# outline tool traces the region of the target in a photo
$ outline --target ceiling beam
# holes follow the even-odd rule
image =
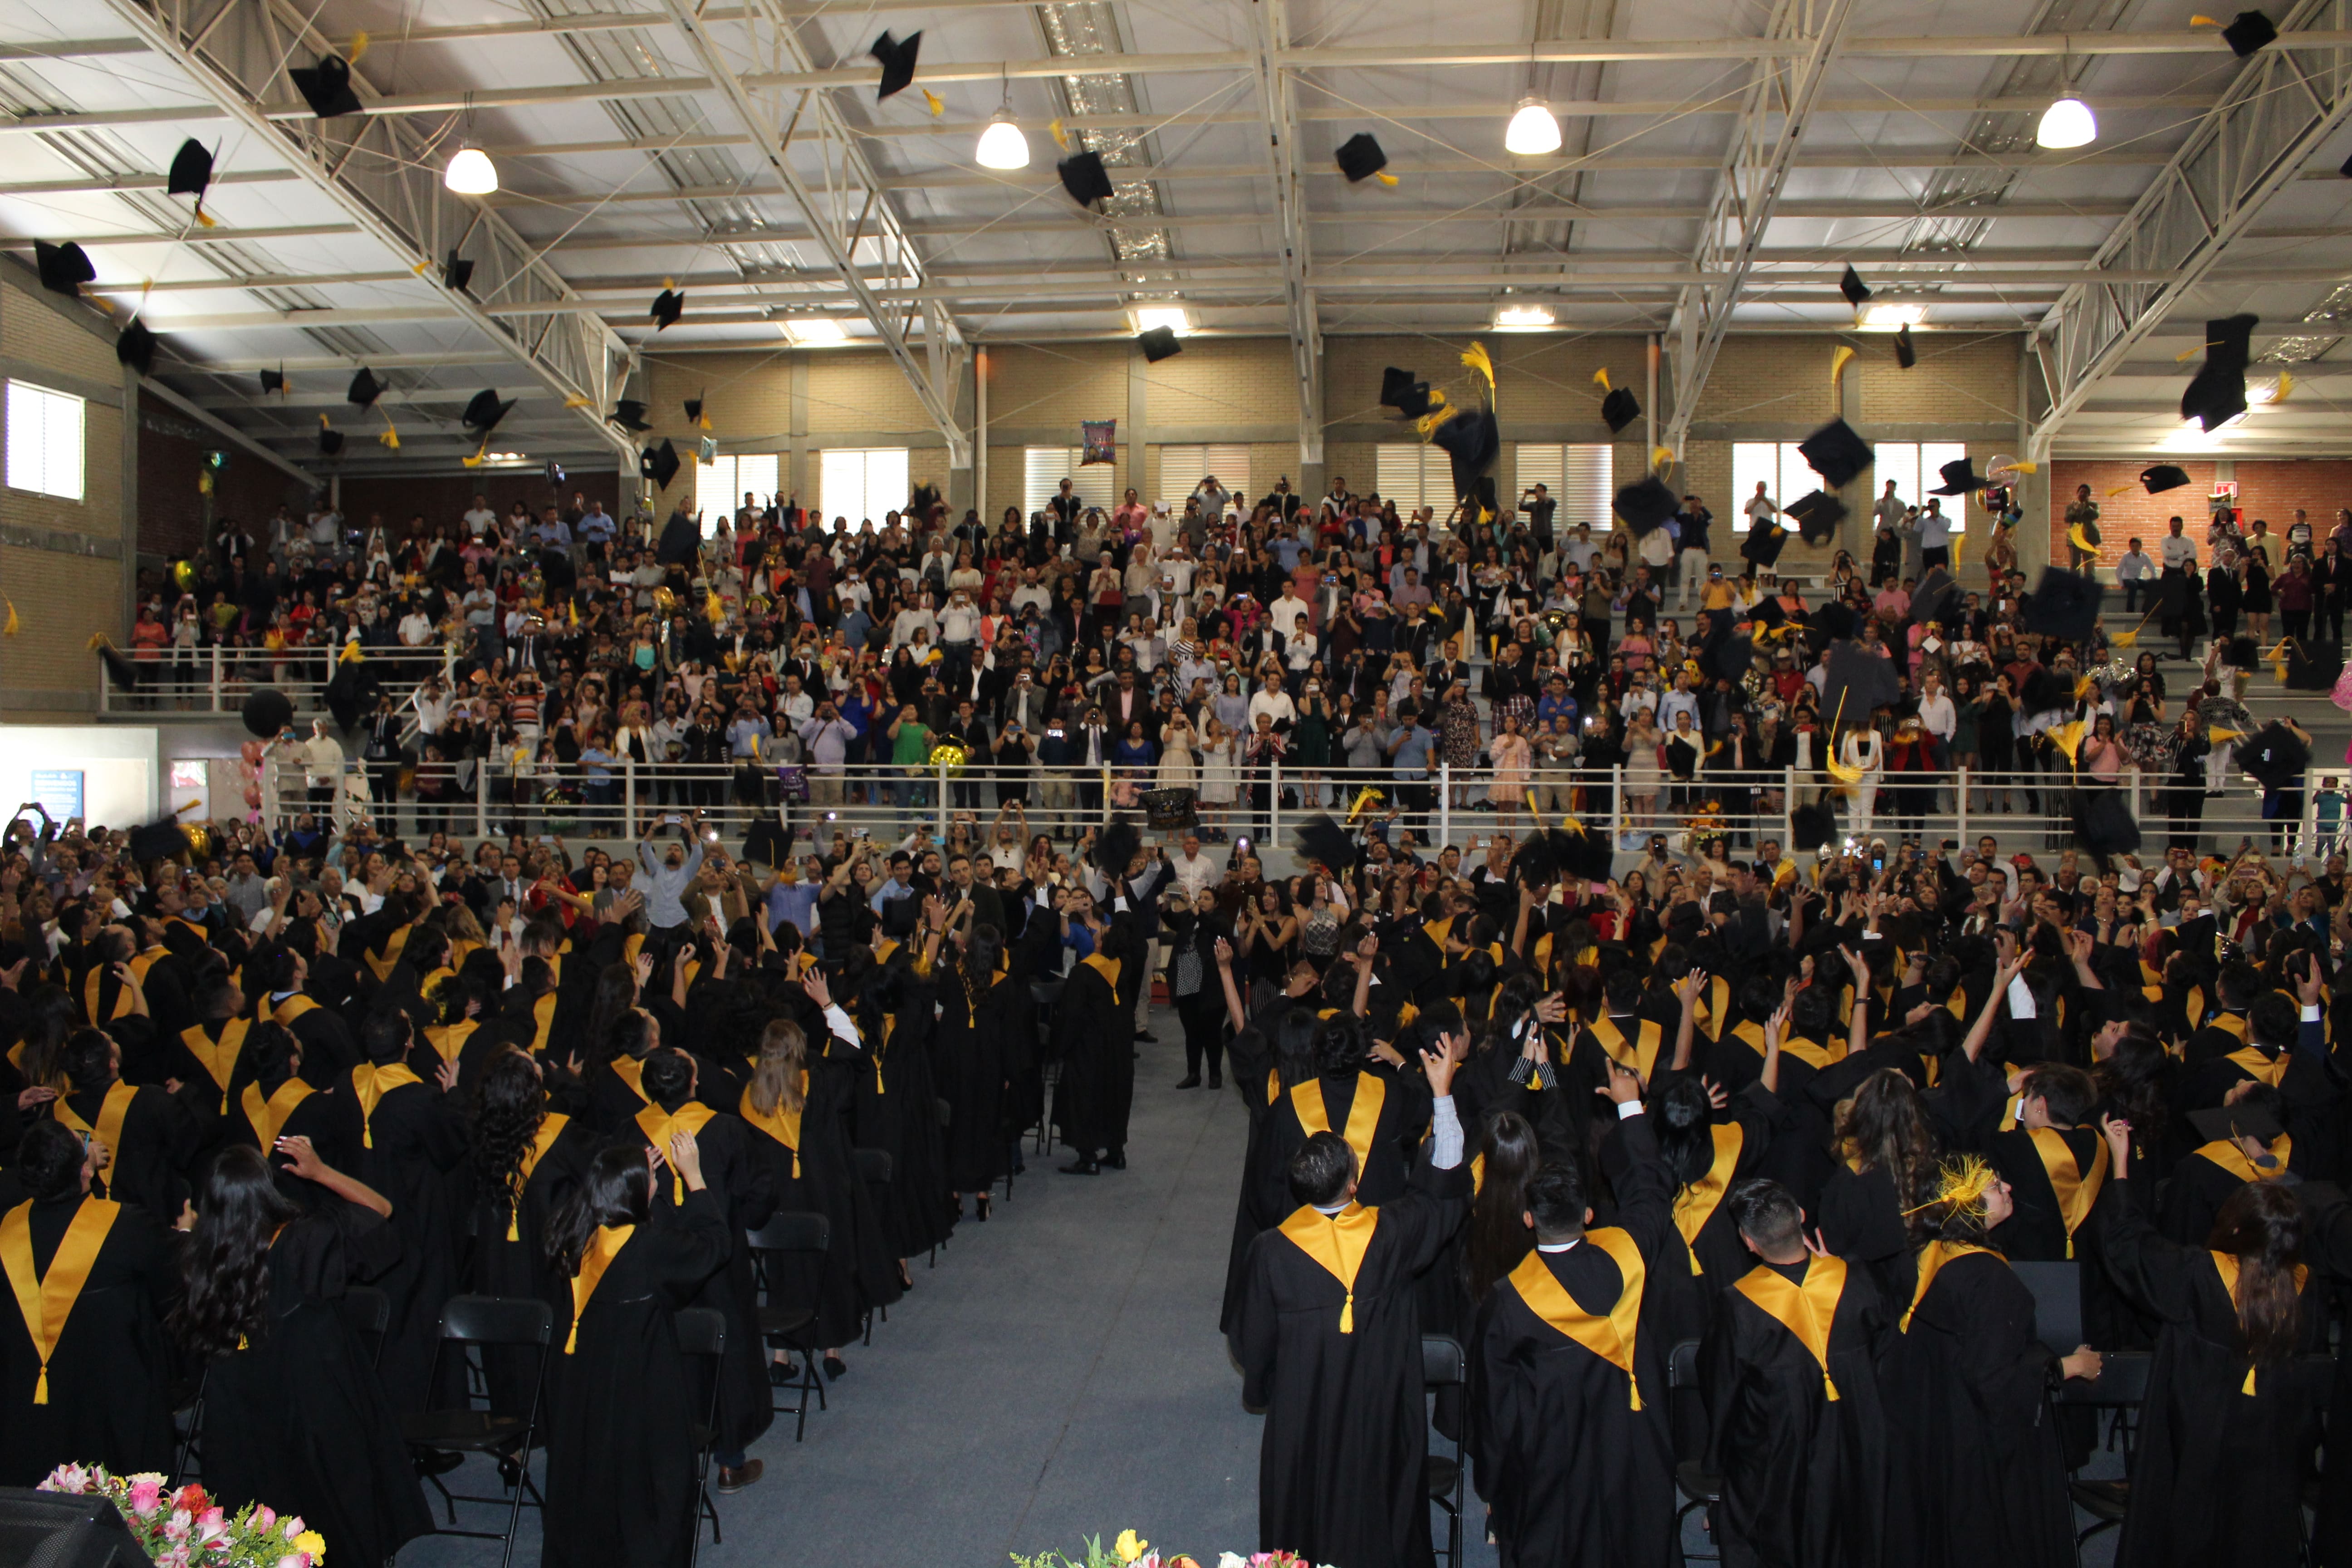
[[[1286,317],[1298,419],[1299,460],[1303,466],[1319,466],[1324,460],[1323,378],[1319,310],[1310,276],[1312,262],[1301,153],[1295,83],[1277,65],[1291,38],[1286,0],[1250,0],[1255,76],[1262,126],[1266,141],[1265,163],[1240,175],[1244,180],[1263,173],[1271,176],[1278,235],[1279,281]],[[1162,177],[1150,170],[1137,170],[1131,176],[1141,181]]]
[[[102,180],[88,176],[18,183],[0,183],[0,196],[26,197],[81,194],[102,195],[139,191],[164,192],[169,184],[166,174],[115,176]],[[289,168],[213,173],[208,183],[210,187],[280,183],[299,179],[299,175]]]
[[[2352,56],[2313,25],[2339,12],[2339,0],[2299,0],[2278,23],[2279,39],[2247,61],[2212,110],[2098,250],[2099,269],[2158,275],[2158,281],[2085,282],[2071,287],[2044,318],[2034,344],[2048,398],[2047,410],[2027,434],[2027,455],[2041,458],[2103,378],[2130,357],[2135,346],[2185,303],[2260,212],[2352,115]]]

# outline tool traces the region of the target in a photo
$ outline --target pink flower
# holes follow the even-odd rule
[[[193,1517],[185,1509],[174,1509],[164,1524],[163,1532],[165,1539],[177,1542],[186,1537],[192,1526]]]
[[[274,1528],[278,1518],[273,1510],[267,1505],[257,1505],[250,1521],[255,1529],[266,1531]]]
[[[308,1568],[308,1558],[299,1553],[289,1553],[278,1559],[274,1568]]]
[[[207,1509],[196,1518],[195,1524],[200,1540],[210,1541],[226,1535],[227,1529],[224,1510],[217,1506]]]
[[[161,1505],[163,1487],[159,1480],[142,1479],[132,1481],[129,1489],[129,1501],[133,1511],[143,1518],[152,1513]]]
[[[281,1532],[284,1539],[290,1542],[295,1541],[307,1528],[300,1516],[289,1516],[280,1521]]]

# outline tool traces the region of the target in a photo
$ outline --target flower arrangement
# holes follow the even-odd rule
[[[1202,1568],[1194,1558],[1179,1552],[1163,1556],[1130,1529],[1122,1531],[1107,1551],[1098,1536],[1087,1539],[1084,1554],[1076,1559],[1053,1550],[1033,1556],[1011,1555],[1014,1568]],[[1315,1568],[1308,1560],[1287,1552],[1277,1551],[1244,1554],[1228,1552],[1221,1554],[1216,1568]]]
[[[309,1529],[300,1516],[281,1516],[264,1504],[251,1504],[230,1515],[196,1483],[171,1489],[163,1476],[147,1472],[122,1479],[99,1466],[62,1465],[38,1484],[41,1490],[76,1495],[104,1496],[112,1501],[153,1563],[164,1568],[320,1568],[327,1551],[322,1536]]]

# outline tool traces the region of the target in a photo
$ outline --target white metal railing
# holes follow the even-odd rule
[[[136,688],[125,689],[102,669],[97,710],[102,715],[148,718],[177,713],[234,714],[252,690],[268,687],[282,691],[299,712],[323,710],[325,689],[341,667],[340,648],[310,647],[278,650],[215,645],[185,652],[165,647],[150,656],[128,652],[139,677]],[[455,649],[436,647],[364,648],[364,665],[400,706],[426,677],[437,674],[452,684],[457,658]]]

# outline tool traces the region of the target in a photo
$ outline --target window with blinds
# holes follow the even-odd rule
[[[1183,504],[1205,477],[1213,476],[1229,494],[1244,498],[1251,497],[1251,447],[1244,444],[1182,445],[1162,444],[1158,447],[1160,502],[1169,507],[1172,514],[1181,514]]]
[[[780,488],[781,461],[776,454],[719,455],[711,464],[696,464],[696,508],[701,514],[705,536],[715,531],[721,518],[733,519],[742,507],[745,491],[753,493],[756,505],[764,510]]]
[[[85,497],[84,454],[84,399],[74,395],[13,380],[7,383],[5,396],[5,482],[8,487],[79,502]]]
[[[820,454],[819,511],[828,529],[835,519],[845,519],[853,531],[866,521],[880,529],[890,511],[904,508],[911,493],[908,450],[904,447],[886,448],[827,448]]]
[[[1077,447],[1029,447],[1024,449],[1024,486],[1023,510],[1025,517],[1044,510],[1049,499],[1057,493],[1061,479],[1072,479],[1074,490],[1089,507],[1100,507],[1108,513],[1117,503],[1115,464],[1082,465],[1084,448]]]
[[[1612,510],[1613,492],[1613,447],[1605,444],[1521,444],[1517,448],[1515,482],[1520,498],[1539,482],[1559,503],[1555,515],[1555,527],[1565,530],[1585,522],[1602,531],[1613,526]],[[1521,504],[1512,498],[1501,498],[1516,510]]]
[[[1441,521],[1454,504],[1450,460],[1442,447],[1417,443],[1382,443],[1376,447],[1375,489],[1380,497],[1395,504],[1401,515],[1408,516],[1416,508],[1428,506]]]

